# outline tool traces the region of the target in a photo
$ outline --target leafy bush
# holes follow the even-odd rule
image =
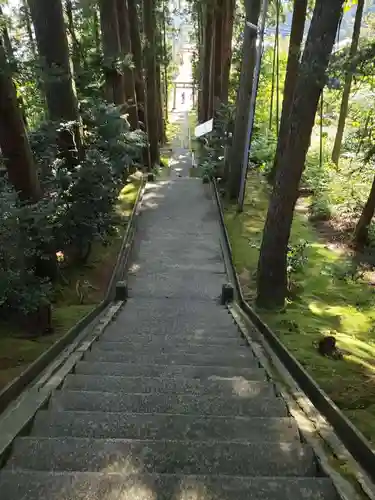
[[[267,174],[272,166],[274,160],[276,149],[277,143],[277,139],[274,134],[266,134],[258,130],[255,134],[252,142],[250,156],[250,160],[255,164],[260,166],[265,172]]]
[[[51,289],[50,285],[46,279],[37,276],[35,268],[39,260],[44,258],[41,242],[45,245],[52,240],[50,221],[53,210],[52,204],[44,201],[33,205],[20,205],[16,192],[3,179],[0,186],[0,316],[8,317],[10,313],[16,314],[18,310],[24,314],[36,311],[42,301],[49,299]]]
[[[59,130],[73,127],[71,123],[59,123],[43,122],[30,136],[30,141],[39,170],[44,196],[40,202],[32,205],[21,204],[5,176],[0,180],[0,314],[8,315],[9,311],[25,314],[35,312],[42,303],[50,300],[52,288],[51,281],[59,276],[58,265],[65,266],[83,262],[88,258],[92,245],[96,240],[106,244],[114,231],[117,220],[115,206],[119,192],[131,168],[140,164],[146,136],[140,131],[131,132],[126,119],[115,106],[93,101],[85,102],[83,117],[85,145],[85,158],[78,164],[63,157],[57,145]],[[56,254],[64,255],[63,262],[57,262]]]
[[[306,251],[308,244],[306,240],[301,240],[298,244],[294,245],[288,245],[287,262],[287,271],[289,276],[296,273],[300,272],[303,268],[307,261]]]

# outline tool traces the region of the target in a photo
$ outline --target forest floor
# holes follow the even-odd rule
[[[56,299],[53,305],[52,319],[54,330],[53,334],[40,337],[35,339],[25,338],[25,333],[6,323],[0,323],[0,390],[21,373],[46,350],[103,300],[117,260],[123,238],[127,227],[126,223],[134,205],[140,186],[140,180],[137,176],[133,176],[130,182],[125,185],[120,194],[117,209],[121,221],[118,226],[116,236],[112,238],[110,245],[106,246],[99,244],[95,245],[88,261],[85,265],[70,270],[65,277],[69,283],[55,290]],[[82,305],[76,293],[76,286],[77,280],[86,280],[94,287],[87,292]]]
[[[375,291],[372,268],[358,266],[358,260],[349,245],[350,239],[345,231],[335,224],[309,222],[307,200],[301,199],[297,206],[290,243],[294,246],[302,241],[308,242],[305,254],[307,259],[301,271],[291,276],[297,294],[289,301],[284,311],[277,313],[258,311],[263,320],[279,335],[283,342],[333,400],[373,444],[375,444]],[[235,207],[227,205],[225,215],[236,267],[246,299],[253,305],[256,293],[256,271],[263,228],[268,205],[269,188],[260,173],[252,172],[248,179],[244,213],[238,214]],[[313,344],[317,339],[328,334],[336,336],[338,347],[344,352],[344,359],[336,361],[320,356]],[[364,256],[359,262],[368,262]]]

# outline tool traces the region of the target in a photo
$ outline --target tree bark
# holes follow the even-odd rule
[[[50,119],[57,122],[66,121],[72,121],[76,123],[74,130],[74,138],[72,137],[68,148],[73,152],[76,148],[81,157],[83,149],[80,128],[80,119],[78,109],[78,102],[71,67],[68,44],[61,0],[29,0],[29,5],[34,27],[43,73],[43,83],[46,96],[48,111]]]
[[[81,71],[81,56],[80,45],[75,33],[74,24],[73,11],[72,0],[66,0],[65,2],[67,19],[68,21],[67,25],[71,41],[72,53],[72,59],[75,77],[77,78]]]
[[[232,56],[232,44],[233,30],[234,14],[235,4],[234,0],[225,0],[224,28],[223,31],[223,65],[222,88],[221,99],[224,104],[228,104],[228,98],[230,75]]]
[[[289,118],[293,101],[296,82],[297,80],[301,50],[301,46],[303,38],[307,10],[308,0],[294,0],[294,6],[290,38],[284,90],[284,95],[278,140],[276,153],[273,165],[269,175],[269,181],[273,183],[278,166],[278,161],[282,152],[286,146],[287,139],[287,135],[289,131]]]
[[[205,13],[204,42],[202,85],[202,121],[204,122],[210,118],[210,99],[211,77],[211,66],[213,46],[213,34],[214,28],[212,7],[211,2],[207,2]]]
[[[41,190],[36,170],[21,111],[18,104],[15,87],[11,75],[11,71],[6,59],[4,47],[0,36],[0,147],[8,174],[9,179],[21,198],[19,199],[36,202],[41,196]]]
[[[374,178],[368,198],[361,215],[359,219],[354,232],[353,241],[356,246],[360,249],[368,245],[369,241],[368,235],[369,229],[375,210],[375,178]]]
[[[150,148],[150,155],[151,167],[160,164],[160,156],[158,140],[158,127],[157,104],[158,95],[157,94],[157,82],[156,59],[155,46],[156,38],[155,34],[156,28],[156,23],[155,0],[143,0],[143,22],[145,42],[144,53],[144,57],[146,73],[146,85],[147,115],[147,126]]]
[[[236,103],[236,111],[233,140],[229,158],[230,163],[229,182],[229,189],[228,193],[231,199],[237,199],[239,195],[244,151],[247,139],[246,135],[248,118],[250,110],[251,97],[253,85],[253,80],[256,58],[256,42],[257,36],[256,31],[246,26],[244,34],[243,53],[241,67],[240,83]],[[261,0],[247,1],[247,20],[253,24],[258,25],[261,7]]]
[[[319,99],[326,80],[326,71],[334,43],[344,0],[317,0],[297,80],[290,118],[288,139],[286,147],[282,152],[267,215],[260,252],[257,276],[257,303],[260,307],[272,309],[284,306],[285,299],[287,292],[287,252],[295,204],[297,200],[300,180],[303,172]]]
[[[353,74],[353,68],[349,68],[345,75],[345,80],[341,104],[338,124],[332,155],[332,161],[338,166],[345,127],[346,118],[347,118],[350,93]],[[357,53],[364,7],[364,0],[358,0],[352,39],[349,55],[349,60],[352,61]]]
[[[142,49],[140,35],[140,30],[137,9],[137,0],[128,0],[128,8],[132,54],[135,67],[134,72],[136,96],[138,107],[138,113],[139,121],[143,123],[146,129],[147,122],[145,116],[145,88],[143,76]]]
[[[123,75],[119,67],[119,60],[121,56],[121,52],[119,31],[117,7],[117,0],[100,0],[99,4],[100,10],[100,18],[102,37],[102,41],[104,57],[104,71],[106,84],[105,94],[108,101],[120,106],[125,103],[124,84]]]
[[[215,34],[214,41],[215,39],[214,54],[214,69],[213,73],[214,77],[214,82],[213,84],[214,88],[213,92],[214,98],[214,102],[213,106],[215,111],[221,101],[222,93],[223,62],[223,32],[224,22],[223,24],[224,16],[224,0],[216,0],[215,13]]]
[[[137,129],[139,125],[137,107],[137,102],[135,88],[135,82],[133,70],[126,62],[124,65],[124,89],[127,106],[128,104],[129,121],[133,129]],[[117,0],[119,32],[122,56],[125,60],[125,56],[131,57],[132,52],[130,34],[130,30],[128,8],[128,4],[127,0]]]
[[[158,122],[158,134],[159,141],[162,145],[166,142],[166,138],[165,131],[163,115],[163,95],[161,81],[161,73],[160,64],[157,64],[156,71],[157,69],[157,102],[156,102]]]

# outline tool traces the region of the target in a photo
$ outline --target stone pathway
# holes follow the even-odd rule
[[[219,305],[217,298],[226,279],[220,244],[217,216],[208,187],[189,175],[189,152],[180,148],[174,149],[175,166],[169,179],[149,184],[143,204],[129,279],[130,298],[120,313],[52,397],[48,408],[38,413],[29,434],[16,439],[13,449],[0,474],[0,495],[2,500],[196,500],[334,500],[338,498],[330,479],[323,477],[312,450],[302,442],[295,422],[288,414],[287,408],[239,332],[226,308]]]

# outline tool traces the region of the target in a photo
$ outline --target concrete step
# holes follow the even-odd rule
[[[314,476],[318,472],[316,460],[311,449],[297,442],[285,443],[278,442],[270,443],[221,443],[209,442],[169,441],[109,439],[20,437],[16,439],[13,446],[13,452],[5,468],[43,471],[68,471],[115,472],[128,475],[140,470],[147,473],[192,474],[224,474],[244,476]]]
[[[228,344],[232,345],[239,342],[244,344],[245,340],[240,333],[237,328],[233,327],[221,329],[203,328],[187,328],[186,325],[177,331],[170,326],[156,326],[148,325],[145,327],[139,325],[135,326],[128,325],[124,328],[120,327],[114,322],[111,326],[106,329],[101,337],[102,340],[108,342],[121,342],[125,341],[132,342],[144,342],[145,339],[152,338],[154,342],[160,342],[165,341],[180,344],[192,343],[210,345],[223,345]]]
[[[100,342],[111,343],[123,343],[134,349],[146,347],[158,347],[161,345],[172,345],[179,349],[188,346],[196,348],[200,346],[205,346],[209,348],[216,348],[221,349],[232,348],[249,347],[247,341],[237,333],[236,336],[218,336],[213,334],[209,335],[208,333],[201,339],[198,334],[194,335],[165,335],[161,334],[157,335],[144,335],[140,333],[135,334],[127,331],[117,331],[111,332],[105,331],[100,338]]]
[[[275,397],[275,389],[272,383],[261,381],[254,381],[240,377],[223,378],[215,377],[205,381],[180,377],[176,378],[125,377],[117,376],[89,375],[84,375],[70,374],[66,378],[62,389],[74,390],[128,393],[162,393],[193,394],[198,397],[205,395],[218,395],[221,397],[237,397],[246,398],[261,397],[270,398]]]
[[[129,327],[137,327],[146,328],[148,324],[152,327],[158,326],[169,328],[169,333],[177,333],[182,331],[199,329],[200,328],[209,329],[214,333],[217,329],[236,328],[234,323],[233,318],[225,307],[218,305],[218,301],[181,300],[172,297],[167,298],[130,298],[124,307],[120,312],[116,319],[116,323],[124,332]],[[219,289],[218,294],[222,291]],[[111,325],[108,329],[112,329]]]
[[[208,440],[239,442],[275,442],[279,441],[288,442],[301,439],[294,419],[286,417],[280,418],[219,417],[215,416],[205,417],[186,415],[151,414],[138,414],[103,412],[40,411],[37,415],[31,432],[31,436],[56,437],[80,437],[103,438],[187,440],[210,441]]]
[[[227,276],[208,272],[203,273],[199,272],[182,271],[172,272],[167,271],[163,274],[151,274],[136,276],[128,275],[129,295],[134,298],[139,297],[178,298],[182,300],[188,300],[192,298],[196,300],[209,301],[215,301],[220,295],[222,286],[227,280]]]
[[[162,474],[161,475],[140,473],[125,477],[115,474],[85,473],[54,473],[18,471],[3,471],[0,475],[0,487],[2,500],[122,500],[281,500],[340,500],[331,481],[325,478],[246,477],[185,476]]]
[[[135,356],[134,353],[119,352],[102,350],[100,348],[100,343],[90,351],[87,351],[84,357],[86,361],[98,362],[133,363],[139,365],[157,364],[170,365],[181,365],[214,366],[226,366],[241,367],[245,368],[259,365],[250,349],[244,354],[240,354],[232,355],[221,352],[214,355],[181,353],[161,354],[139,354]]]
[[[231,357],[235,357],[239,355],[253,355],[250,346],[226,345],[207,345],[188,342],[181,343],[157,341],[150,343],[136,343],[109,341],[100,340],[92,345],[92,350],[99,349],[102,351],[108,351],[132,353],[135,357],[140,353],[147,355],[150,353],[159,354],[176,354],[205,355],[216,356],[224,353]]]
[[[202,396],[198,398],[193,395],[159,394],[131,394],[104,392],[74,391],[57,391],[51,401],[51,407],[56,410],[108,411],[119,412],[186,414],[205,415],[238,416],[280,417],[289,416],[283,399],[277,397],[267,398],[255,396],[247,399],[239,397],[223,398],[216,396]]]
[[[96,362],[80,361],[75,367],[75,373],[79,374],[98,375],[128,376],[145,377],[159,377],[163,378],[170,377],[177,377],[194,378],[204,380],[215,376],[222,377],[227,377],[242,376],[251,380],[267,380],[266,372],[258,366],[254,366],[246,368],[215,366],[175,365],[160,365],[156,364],[140,365],[128,363]]]

